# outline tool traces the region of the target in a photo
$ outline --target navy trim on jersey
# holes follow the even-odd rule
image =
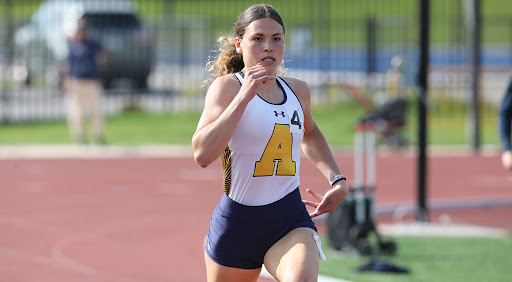
[[[281,89],[283,93],[284,97],[282,102],[278,103],[273,103],[269,102],[264,99],[257,93],[257,96],[262,100],[269,104],[276,105],[282,105],[286,103],[288,98],[287,95],[287,94],[284,88],[281,84],[279,80],[278,81],[276,76],[276,80],[278,85]],[[242,81],[234,74],[235,77],[242,86]],[[243,77],[241,78],[245,78],[244,73],[242,72],[237,72]],[[288,87],[291,91],[291,89],[289,86]],[[281,79],[283,82],[285,81]],[[299,102],[300,104],[300,99]],[[293,94],[293,91],[292,92]],[[295,96],[295,93],[294,94]],[[302,108],[302,105],[301,106]]]
[[[301,107],[304,113],[304,107],[302,105],[301,101],[293,90],[289,85],[283,78],[279,77],[280,79],[288,88],[295,96]],[[286,92],[284,89],[282,90]]]
[[[242,81],[240,80],[236,74],[237,73],[233,73],[234,76],[239,83],[241,85],[242,85]],[[242,72],[238,72],[241,73],[243,79],[243,73]]]
[[[279,81],[277,76],[276,79],[278,85],[281,89],[284,95],[284,98],[282,103],[278,104],[275,105],[280,105],[285,104],[288,98],[285,90],[280,81],[280,79]],[[300,104],[300,101],[299,102]]]

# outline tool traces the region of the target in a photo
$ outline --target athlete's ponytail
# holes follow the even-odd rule
[[[249,24],[256,20],[264,18],[272,18],[282,26],[284,34],[285,28],[283,22],[279,14],[272,6],[265,4],[258,4],[247,8],[239,17],[235,24],[235,32],[234,36],[222,36],[217,40],[218,46],[217,50],[214,51],[215,53],[209,60],[206,65],[206,70],[210,73],[210,77],[206,80],[204,84],[207,85],[214,81],[215,79],[224,75],[241,71],[244,67],[243,57],[242,54],[237,54],[235,46],[235,37],[242,39]],[[281,62],[280,70],[283,74],[284,72],[283,62]]]
[[[213,57],[210,58],[206,65],[206,69],[210,74],[210,78],[206,80],[204,84],[209,84],[217,78],[227,74],[234,73],[241,71],[244,67],[243,57],[242,54],[237,54],[235,46],[235,41],[234,37],[225,36],[221,36],[217,41],[218,47]]]

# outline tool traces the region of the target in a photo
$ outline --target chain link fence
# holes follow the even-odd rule
[[[357,92],[370,102],[390,94],[390,77],[398,79],[401,95],[415,95],[419,34],[418,1],[400,0],[380,0],[358,1],[344,0],[292,1],[269,1],[282,15],[286,28],[286,43],[285,66],[290,69],[286,74],[306,80],[311,86],[313,103],[318,104],[354,99]],[[113,115],[134,102],[151,112],[198,111],[202,109],[206,89],[202,85],[207,76],[204,66],[219,35],[231,34],[233,24],[240,11],[257,2],[251,1],[147,0],[143,1],[105,0],[101,9],[112,9],[111,16],[123,9],[134,15],[139,23],[137,30],[128,40],[147,42],[151,51],[140,51],[109,32],[107,27],[99,30],[106,34],[103,44],[114,51],[123,49],[129,58],[139,57],[142,52],[151,52],[150,71],[143,87],[125,77],[114,78],[105,89],[104,103],[106,114]],[[56,46],[56,42],[65,38],[66,20],[72,13],[72,8],[65,8],[61,14],[42,8],[52,2],[68,5],[66,0],[0,0],[0,113],[0,122],[5,123],[64,119],[66,98],[56,89],[57,71],[56,63],[63,55],[62,46]],[[431,60],[429,97],[442,99],[443,105],[432,109],[434,113],[450,110],[450,103],[469,102],[471,93],[471,51],[467,5],[465,0],[443,1],[432,1],[431,40]],[[512,15],[496,14],[500,9],[492,9],[494,1],[498,4],[504,1],[489,0],[482,9],[482,46],[481,101],[489,111],[498,105],[512,66]],[[95,2],[77,0],[72,3]],[[135,62],[127,68],[137,68]]]

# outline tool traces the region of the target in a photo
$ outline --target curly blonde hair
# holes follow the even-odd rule
[[[209,85],[217,78],[227,74],[239,72],[244,68],[243,55],[237,53],[235,45],[235,37],[242,38],[248,25],[256,20],[264,18],[271,18],[278,22],[283,27],[283,34],[285,30],[284,24],[279,14],[272,6],[265,4],[258,4],[250,7],[240,14],[234,26],[235,31],[233,36],[222,36],[217,39],[217,48],[213,51],[214,55],[209,57],[208,61],[206,64],[206,69],[210,74],[209,78],[204,81],[204,85]],[[278,70],[278,74],[283,74],[286,70],[284,67],[284,62],[281,63]]]

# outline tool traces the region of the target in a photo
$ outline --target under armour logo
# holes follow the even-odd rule
[[[278,117],[281,113],[282,117],[285,117],[285,115],[284,111],[282,111],[279,113],[276,111],[274,111],[276,117]]]

